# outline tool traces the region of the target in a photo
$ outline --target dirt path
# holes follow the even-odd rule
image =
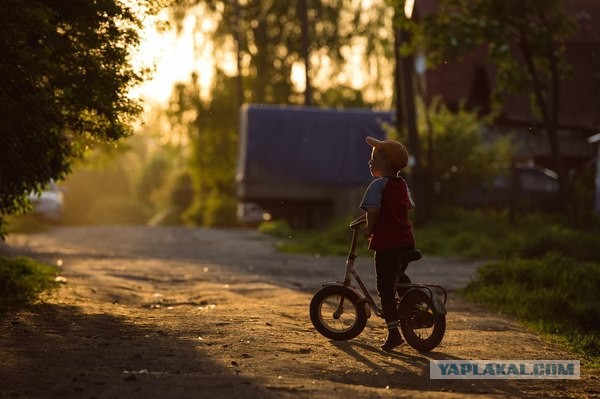
[[[600,398],[599,374],[583,366],[581,380],[429,380],[429,361],[435,359],[575,359],[579,357],[543,340],[507,319],[487,313],[451,294],[448,306],[448,329],[444,341],[433,353],[421,354],[406,346],[391,355],[377,350],[385,337],[384,322],[373,317],[359,338],[345,343],[331,342],[315,332],[308,317],[308,302],[323,281],[339,280],[343,273],[344,260],[338,257],[296,256],[277,253],[271,239],[249,230],[214,230],[175,228],[99,227],[94,228],[60,228],[46,234],[10,236],[6,245],[0,246],[0,254],[27,254],[61,266],[67,281],[58,292],[38,305],[0,317],[0,398],[328,398],[512,398],[516,397],[581,398]],[[408,268],[413,281],[437,282],[453,290],[465,284],[478,265],[427,257]],[[357,266],[369,285],[373,286],[371,259],[358,259]]]

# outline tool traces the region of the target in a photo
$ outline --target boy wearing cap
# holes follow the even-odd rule
[[[381,141],[369,136],[365,140],[373,147],[369,166],[372,176],[377,177],[368,187],[359,207],[366,212],[367,226],[367,236],[369,240],[369,249],[375,251],[375,267],[378,293],[380,298],[385,320],[388,328],[388,336],[381,348],[385,351],[390,351],[404,342],[398,328],[398,319],[395,298],[395,278],[397,273],[403,273],[405,270],[397,270],[400,265],[398,261],[400,254],[415,248],[415,241],[411,224],[408,218],[408,210],[414,206],[406,181],[398,174],[408,164],[408,153],[406,147],[396,140],[387,140]],[[404,274],[406,280],[411,281]]]

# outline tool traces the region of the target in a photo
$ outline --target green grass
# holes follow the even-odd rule
[[[424,226],[414,229],[418,248],[428,255],[458,257],[468,259],[503,259],[516,256],[534,258],[553,252],[575,260],[600,262],[600,227],[585,230],[570,226],[561,217],[537,214],[524,215],[513,225],[509,224],[506,212],[489,212],[449,209],[438,213],[435,218]],[[309,253],[325,255],[346,255],[350,241],[351,231],[348,226],[352,218],[342,218],[334,221],[323,229],[315,231],[294,231],[283,221],[263,223],[260,227],[261,231],[279,238],[279,249],[284,252],[297,253]],[[360,255],[368,254],[366,239],[360,234],[357,248]]]
[[[455,210],[447,210],[438,214],[430,223],[415,230],[418,245],[425,253],[443,256],[456,256],[472,259],[502,259],[515,256],[531,258],[543,256],[549,252],[560,253],[566,257],[582,261],[600,261],[600,229],[589,221],[593,227],[585,229],[572,226],[563,217],[555,215],[530,214],[519,217],[513,226],[511,225],[505,212],[490,212]]]
[[[586,220],[587,228],[582,228],[560,216],[537,214],[521,215],[514,224],[510,224],[506,213],[450,209],[439,213],[426,225],[415,229],[418,248],[428,255],[487,260],[492,262],[481,269],[473,281],[461,294],[470,300],[484,304],[490,308],[516,317],[540,333],[569,345],[588,359],[596,366],[600,367],[600,231],[598,220]],[[261,227],[264,232],[280,237],[279,247],[281,251],[327,255],[346,255],[351,236],[349,218],[335,221],[324,230],[308,232],[293,231],[285,223],[275,222]],[[365,239],[361,234],[357,249],[361,256],[370,256]]]
[[[58,272],[57,268],[52,266],[40,263],[32,259],[23,257],[11,258],[0,257],[0,311],[5,310],[8,308],[36,301],[41,293],[56,287],[55,278]]]
[[[569,345],[596,365],[600,366],[600,273],[600,262],[580,262],[555,254],[548,254],[544,257],[533,259],[515,258],[489,264],[481,268],[474,279],[462,292],[466,298],[480,303],[506,314],[513,315],[535,329],[546,334],[559,341],[566,341]]]

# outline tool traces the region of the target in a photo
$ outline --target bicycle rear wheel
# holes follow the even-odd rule
[[[317,292],[313,297],[310,304],[310,318],[316,330],[324,336],[337,341],[342,341],[349,340],[356,337],[364,330],[368,318],[364,303],[358,303],[359,297],[355,292],[338,285],[326,286]],[[339,316],[335,315],[342,298],[344,296],[343,311]]]
[[[417,350],[422,352],[431,351],[440,344],[444,336],[446,327],[446,320],[445,315],[437,311],[429,294],[421,290],[412,290],[403,297],[399,306],[400,326],[404,337],[409,345]]]

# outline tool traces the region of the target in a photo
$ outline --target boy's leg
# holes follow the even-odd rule
[[[397,280],[396,281],[400,284],[409,284],[412,282],[410,278],[403,272],[397,276]],[[405,294],[408,289],[409,288],[398,288],[397,293],[398,291],[398,295],[401,299],[404,294]]]
[[[398,328],[398,322],[393,322],[387,323],[388,331],[388,335],[386,340],[380,348],[385,351],[389,351],[405,343],[402,337]]]
[[[398,320],[395,296],[395,279],[397,267],[397,250],[391,250],[389,251],[377,251],[375,254],[375,265],[377,281],[377,289],[380,298],[386,324],[388,328],[388,337],[382,348],[384,350],[390,350],[400,345],[404,342],[398,329]]]
[[[405,273],[408,266],[408,262],[399,260],[395,263],[397,264],[396,275],[396,282],[402,284],[409,284],[412,282],[410,278]],[[398,258],[404,253],[415,249],[414,246],[410,246],[403,248],[399,249],[398,254]],[[405,294],[407,290],[406,288],[402,288],[397,290],[400,298]]]

